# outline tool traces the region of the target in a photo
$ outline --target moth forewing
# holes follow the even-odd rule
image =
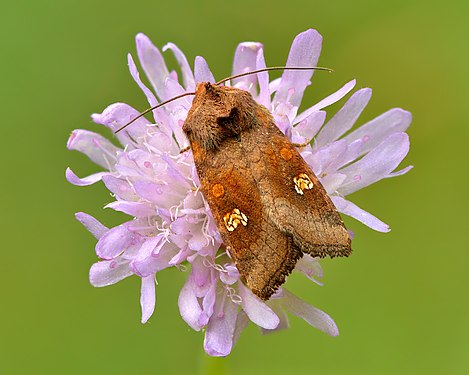
[[[319,181],[296,149],[276,126],[266,108],[256,103],[250,94],[245,91],[229,87],[200,83],[197,87],[194,101],[183,128],[190,142],[203,193],[207,200],[223,240],[245,283],[260,298],[267,300],[284,282],[286,277],[293,269],[304,252],[314,256],[347,256],[351,252],[350,239],[337,211]]]

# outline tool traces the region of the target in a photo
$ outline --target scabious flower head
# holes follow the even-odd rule
[[[186,97],[153,111],[154,125],[141,118],[116,135],[122,147],[118,147],[97,133],[84,130],[73,130],[67,148],[82,152],[105,170],[81,179],[68,168],[65,175],[72,184],[83,186],[102,181],[116,199],[105,207],[128,214],[132,219],[113,228],[107,228],[93,217],[81,212],[76,214],[77,219],[97,238],[96,253],[100,260],[90,268],[90,283],[97,287],[111,285],[131,275],[141,277],[142,324],[149,319],[155,309],[155,279],[158,272],[166,268],[190,269],[178,300],[181,317],[196,331],[205,330],[204,349],[210,356],[228,356],[241,332],[250,321],[259,326],[265,333],[288,327],[287,312],[299,316],[313,326],[332,336],[338,335],[337,326],[328,315],[300,299],[283,287],[267,302],[260,300],[240,281],[239,274],[224,247],[209,208],[199,188],[199,182],[191,154],[179,152],[189,145],[181,129],[191,105],[192,97]],[[354,92],[338,112],[325,123],[325,107],[340,100],[355,87],[354,80],[303,112],[298,112],[305,88],[309,85],[313,71],[285,71],[280,78],[270,81],[268,72],[264,72],[231,80],[231,85],[249,91],[258,102],[270,110],[278,127],[296,144],[314,139],[311,145],[302,148],[301,154],[320,180],[339,212],[352,217],[377,231],[388,232],[388,226],[376,217],[347,200],[345,196],[382,179],[404,174],[410,167],[394,172],[409,150],[409,140],[405,132],[411,121],[410,113],[396,107],[351,131],[353,126],[371,98],[371,89],[365,88]],[[163,47],[163,52],[171,50],[179,64],[181,76],[167,68],[162,54],[144,34],[138,34],[136,39],[139,61],[152,87],[147,87],[141,80],[133,58],[128,54],[129,71],[151,106],[185,92],[194,90],[197,82],[216,82],[203,57],[196,57],[193,72],[185,56],[172,42]],[[294,39],[286,64],[292,66],[316,66],[320,54],[322,39],[319,33],[311,29],[300,34]],[[233,74],[265,68],[262,43],[244,42],[236,50],[233,65]],[[115,103],[106,108],[103,113],[92,115],[93,121],[114,131],[138,115],[138,111],[125,103]],[[320,285],[322,271],[317,259],[305,255],[294,269]]]

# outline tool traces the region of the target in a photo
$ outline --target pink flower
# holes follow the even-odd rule
[[[212,356],[227,356],[244,327],[251,321],[265,331],[273,331],[288,327],[287,311],[302,318],[313,326],[333,336],[338,335],[337,326],[327,314],[309,305],[283,287],[267,302],[262,301],[240,282],[238,272],[225,250],[207,204],[201,192],[191,153],[178,153],[189,144],[182,131],[182,125],[191,106],[191,97],[186,97],[153,111],[154,125],[141,118],[116,136],[123,147],[117,147],[99,134],[83,130],[74,130],[68,142],[68,149],[81,151],[106,171],[83,178],[78,177],[68,168],[66,172],[67,181],[80,186],[90,185],[101,180],[116,198],[105,207],[128,214],[132,220],[110,229],[86,213],[77,213],[76,218],[97,238],[96,253],[101,260],[90,268],[90,283],[98,287],[110,285],[134,274],[142,279],[141,293],[142,323],[146,322],[153,313],[155,305],[155,277],[160,270],[170,267],[183,269],[190,264],[190,272],[179,296],[179,307],[182,318],[196,331],[205,329],[205,351]],[[299,114],[298,110],[305,89],[310,83],[313,71],[285,71],[281,78],[269,82],[268,72],[233,79],[231,85],[251,92],[255,99],[273,113],[277,125],[293,142],[301,143],[314,138],[313,144],[303,148],[301,153],[321,181],[339,211],[378,231],[387,232],[390,228],[376,217],[347,200],[345,196],[382,179],[404,174],[410,167],[394,172],[409,150],[409,140],[405,132],[411,121],[410,113],[398,108],[392,109],[354,130],[350,131],[371,97],[371,89],[361,89],[354,93],[339,111],[326,124],[324,108],[341,99],[353,89],[355,81],[348,82],[336,92]],[[192,71],[183,53],[171,42],[162,51],[170,50],[178,61],[181,72],[181,82],[176,71],[168,71],[162,55],[144,34],[136,36],[138,57],[152,88],[144,86],[130,54],[128,60],[131,75],[142,90],[151,106],[185,92],[194,90],[196,82],[215,80],[205,60],[197,57]],[[307,30],[297,36],[293,42],[286,65],[297,66],[316,66],[323,38],[314,30]],[[233,64],[233,75],[266,67],[262,44],[249,42],[238,45]],[[138,115],[138,111],[124,103],[114,103],[101,113],[92,115],[93,121],[114,131]],[[317,260],[305,255],[298,263],[296,269],[318,284],[323,272]]]

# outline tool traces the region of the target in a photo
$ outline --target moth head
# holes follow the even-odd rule
[[[196,142],[206,150],[215,150],[224,142],[231,139],[239,139],[241,133],[254,125],[256,120],[255,112],[256,104],[250,93],[236,88],[225,86],[219,86],[206,82],[198,83],[192,105],[183,127],[183,130],[191,143]]]

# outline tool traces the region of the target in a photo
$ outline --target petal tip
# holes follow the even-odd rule
[[[67,141],[66,147],[70,150],[74,149],[73,148],[73,144],[76,137],[77,130],[73,130],[70,135],[68,140]]]

